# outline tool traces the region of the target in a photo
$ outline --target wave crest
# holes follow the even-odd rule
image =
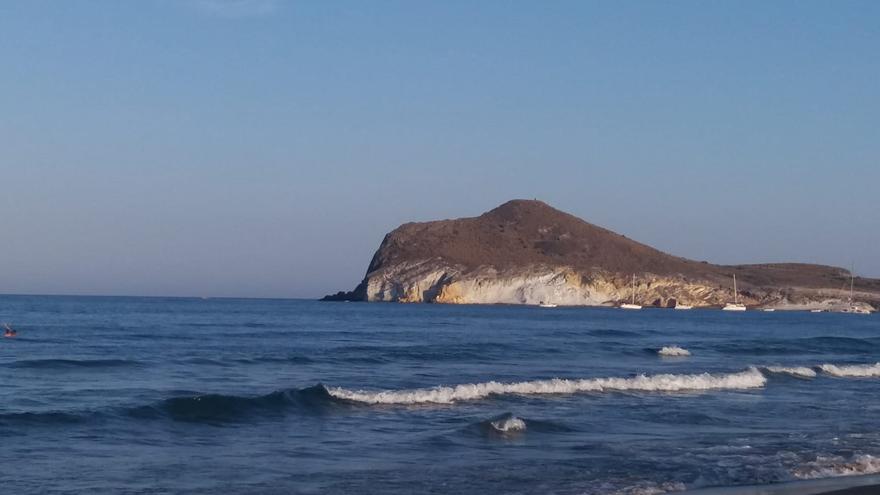
[[[584,392],[640,391],[649,392],[673,392],[727,389],[746,389],[763,387],[767,379],[755,368],[751,367],[742,372],[725,374],[680,374],[640,375],[628,378],[555,379],[508,383],[492,381],[481,383],[402,390],[370,391],[358,390],[354,391],[338,387],[329,389],[329,395],[340,399],[371,404],[417,404],[424,403],[449,404],[460,401],[477,400],[492,395],[523,395],[570,394]]]
[[[797,377],[808,378],[812,378],[818,376],[815,370],[809,367],[801,366],[790,367],[778,366],[768,366],[764,368],[767,372],[777,374],[785,374]]]
[[[510,415],[489,422],[490,426],[496,431],[500,433],[508,433],[521,432],[526,430],[526,422],[520,418]]]
[[[252,397],[216,394],[208,394],[168,398],[152,405],[134,408],[128,411],[130,415],[144,418],[167,417],[177,421],[202,422],[227,422],[245,418],[255,414],[269,415],[274,414],[281,414],[290,409],[320,414],[339,406],[338,402],[329,395],[326,388],[320,384],[307,388],[282,390],[261,396]]]
[[[842,365],[824,364],[819,367],[824,373],[838,377],[880,377],[880,361],[874,364],[852,365]]]

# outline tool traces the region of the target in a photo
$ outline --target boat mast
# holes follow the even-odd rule
[[[632,283],[632,304],[635,305],[635,274],[633,274]]]
[[[737,304],[737,292],[736,277],[734,273],[733,277],[734,287],[734,304]]]
[[[854,282],[854,274],[853,269],[854,271],[854,265],[851,265],[851,272],[850,270],[851,276],[851,287],[849,301],[851,305],[853,302]]]

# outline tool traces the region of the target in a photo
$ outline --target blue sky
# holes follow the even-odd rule
[[[384,234],[403,222],[476,215],[512,198],[535,198],[674,254],[721,263],[799,261],[854,266],[861,275],[880,276],[880,123],[880,3],[871,1],[467,2],[286,2],[267,0],[23,1],[0,1],[0,181],[0,293],[41,293],[309,297],[355,286]]]

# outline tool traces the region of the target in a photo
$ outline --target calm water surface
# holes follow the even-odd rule
[[[0,340],[0,484],[4,493],[372,493],[648,494],[702,487],[776,482],[880,471],[880,364],[880,317],[833,314],[647,310],[635,313],[609,309],[320,303],[312,301],[0,296],[0,320],[13,322],[20,337]],[[674,344],[690,351],[690,357],[661,357],[657,350]]]

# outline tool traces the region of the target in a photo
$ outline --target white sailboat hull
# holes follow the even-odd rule
[[[688,310],[692,309],[692,306],[690,305],[677,305],[673,308],[676,310]]]

